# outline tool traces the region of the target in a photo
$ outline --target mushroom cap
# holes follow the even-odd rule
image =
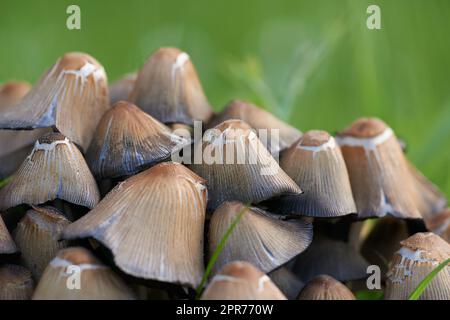
[[[32,151],[19,168],[10,181],[4,188],[0,189],[0,210],[11,208],[21,204],[38,205],[52,200],[59,199],[75,204],[91,208],[99,201],[100,196],[96,182],[89,169],[81,153],[76,146],[60,133],[48,133],[41,137],[36,143]]]
[[[281,169],[276,161],[259,140],[251,127],[241,120],[227,120],[205,133],[203,143],[194,144],[194,157],[199,154],[203,156],[202,162],[189,165],[192,170],[207,180],[209,194],[208,209],[214,211],[222,202],[235,200],[245,203],[257,203],[270,198],[285,194],[297,194],[301,193],[300,187]]]
[[[343,284],[332,277],[327,275],[319,275],[307,283],[300,293],[298,297],[299,300],[356,300],[354,294]]]
[[[5,224],[0,214],[0,255],[5,254],[12,254],[17,252],[17,248]]]
[[[438,236],[432,233],[417,233],[412,236],[400,242],[401,246],[400,250],[395,253],[391,261],[387,277],[385,295],[386,299],[407,299],[425,277],[441,263],[450,257],[450,244]],[[450,264],[435,276],[425,289],[420,298],[424,300],[450,300]]]
[[[304,194],[298,195],[281,197],[280,201],[274,202],[280,213],[287,214],[303,215],[317,217],[336,217],[356,213],[357,211],[353,196],[348,173],[345,162],[340,149],[336,143],[334,138],[324,131],[313,130],[307,132],[296,142],[293,145],[283,152],[280,163],[281,168],[299,185],[303,187]]]
[[[0,116],[0,128],[13,129],[30,129],[54,127],[79,146],[83,151],[87,150],[98,122],[109,106],[107,79],[103,67],[93,58],[87,54],[72,52],[64,55],[43,75],[39,81],[19,103],[4,109]]]
[[[39,282],[33,295],[33,300],[126,300],[135,299],[135,295],[122,279],[118,276],[108,267],[104,265],[86,249],[81,247],[70,247],[59,251],[57,255],[49,264],[45,270]],[[74,280],[78,275],[78,281]]]
[[[172,123],[178,123],[193,124],[194,120],[204,121],[208,121],[212,114],[212,110],[205,95],[193,63],[191,62],[188,54],[176,48],[160,48],[148,59],[140,71],[137,78],[133,89],[128,99],[158,120],[165,124]]]
[[[67,246],[67,241],[59,241],[63,229],[71,223],[57,209],[50,207],[33,207],[33,209],[28,210],[24,217],[19,222],[14,232],[14,238],[21,252],[22,261],[27,268],[32,272],[34,279],[38,280],[50,261],[55,257],[59,250]]]
[[[280,290],[273,283],[268,276],[249,263],[239,261],[235,261],[224,266],[219,273],[214,276],[201,296],[201,300],[286,300],[286,298]]]
[[[358,138],[372,138],[377,136],[383,133],[388,127],[382,120],[375,118],[361,118],[353,122],[350,126],[338,134],[341,136],[348,136]]]
[[[137,78],[137,73],[130,73],[132,74],[127,74],[122,77],[111,84],[109,87],[110,104],[113,105],[120,101],[127,101],[130,94]]]
[[[109,110],[105,113],[98,126],[92,142],[88,151],[87,159],[95,176],[99,178],[112,178],[131,175],[143,170],[170,157],[173,151],[187,144],[188,141],[172,133],[170,129],[131,103],[123,101],[119,101]]]
[[[269,273],[268,275],[276,286],[278,287],[289,300],[293,300],[297,298],[299,293],[304,286],[305,285],[291,270],[284,266],[283,266]]]
[[[255,207],[246,208],[245,204],[238,202],[224,202],[213,214],[211,218],[209,230],[209,256],[211,257],[225,234],[241,212],[243,212],[239,222],[228,239],[215,263],[213,273],[216,272],[228,263],[235,261],[247,261],[262,271],[267,273],[284,264],[302,252],[308,247],[312,240],[312,225],[306,221],[300,220],[295,220],[283,221],[278,216]]]
[[[118,185],[90,212],[66,228],[63,233],[64,238],[69,239],[93,237],[112,251],[116,265],[125,272],[136,277],[184,285],[195,288],[199,285],[204,271],[203,260],[203,239],[207,192],[202,179],[182,165],[174,162],[164,162],[131,177]]]

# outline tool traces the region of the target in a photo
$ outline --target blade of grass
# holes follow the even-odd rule
[[[410,295],[408,299],[409,300],[418,300],[423,292],[436,275],[445,267],[449,264],[450,264],[450,258],[443,262],[439,265],[426,276],[420,283],[417,287]]]
[[[2,180],[0,180],[0,188],[4,187],[5,186],[10,182],[11,178],[12,177],[8,177]]]
[[[240,210],[238,214],[232,222],[216,248],[213,253],[208,263],[203,276],[202,280],[200,284],[196,290],[196,299],[199,299],[204,289],[205,284],[211,272],[213,267],[225,245],[228,239],[241,219],[243,215],[247,210],[251,204],[247,204]]]

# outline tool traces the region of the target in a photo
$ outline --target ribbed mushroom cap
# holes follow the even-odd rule
[[[194,287],[199,285],[204,271],[203,260],[203,238],[207,191],[203,180],[181,164],[170,162],[166,162],[157,165],[126,180],[117,186],[89,213],[66,228],[62,236],[67,239],[94,237],[112,251],[116,265],[125,272],[137,277],[179,284]]]
[[[214,266],[213,273],[217,272],[224,266],[233,261],[247,261],[265,273],[269,272],[284,264],[302,252],[308,247],[312,240],[312,225],[302,220],[297,220],[283,221],[277,216],[255,207],[246,208],[245,205],[239,202],[225,202],[215,211],[211,218],[209,232],[209,256],[211,257],[225,234],[240,213],[242,214],[241,218],[223,248]]]
[[[192,124],[194,120],[204,121],[208,121],[212,114],[212,110],[204,93],[196,71],[187,53],[181,51],[175,48],[160,48],[148,59],[142,68],[139,73],[133,89],[130,95],[129,100],[137,105],[155,118],[164,123],[179,123]]]
[[[293,145],[284,152],[281,158],[280,166],[298,185],[302,186],[304,194],[297,196],[291,196],[283,197],[277,204],[281,213],[290,214],[297,214],[318,217],[336,217],[356,213],[356,206],[353,198],[352,191],[346,165],[339,147],[336,143],[334,138],[324,131],[313,130],[306,133]]]
[[[187,144],[187,141],[172,133],[170,129],[138,108],[130,102],[120,101],[107,111],[100,122],[88,152],[88,162],[95,176],[101,179],[118,177],[131,175],[162,161],[169,158],[174,150]]]
[[[135,295],[122,279],[117,275],[108,267],[103,264],[86,249],[81,247],[71,247],[59,251],[57,255],[50,263],[45,270],[37,286],[32,298],[34,300],[128,300],[135,299]]]
[[[50,207],[34,207],[28,211],[18,224],[14,232],[14,238],[21,252],[21,256],[24,264],[32,273],[35,279],[39,279],[49,262],[55,257],[59,250],[67,246],[67,241],[59,241],[62,231],[70,222],[57,209]]]
[[[4,188],[0,189],[0,210],[4,210],[21,204],[38,205],[52,200],[59,199],[75,204],[91,208],[99,201],[99,192],[95,180],[90,171],[82,155],[76,146],[60,133],[49,133],[40,138],[36,143],[32,151],[22,164],[11,180]]]
[[[133,73],[131,74],[127,74],[111,84],[109,87],[109,92],[110,104],[113,105],[120,101],[127,101],[137,78],[137,73]]]
[[[34,143],[39,137],[50,129],[37,129],[35,130],[25,130],[21,131],[13,130],[0,130],[0,179],[11,175],[21,164],[31,150]],[[28,92],[32,86],[25,82],[8,82],[0,86],[0,114],[17,104]]]
[[[390,263],[389,271],[387,275],[385,298],[392,300],[401,300],[408,299],[409,296],[426,276],[441,263],[450,258],[450,244],[445,241],[437,235],[430,233],[418,233],[401,242],[401,249],[396,253]],[[450,263],[437,274],[425,289],[420,297],[421,300],[450,300]]]
[[[259,136],[259,140],[267,139],[265,146],[273,154],[277,153],[289,147],[297,140],[301,137],[301,132],[295,128],[284,122],[268,112],[248,102],[237,100],[233,100],[227,104],[223,111],[215,116],[208,125],[209,128],[216,126],[224,121],[234,119],[238,119],[247,123],[259,133],[259,130],[267,130],[266,137]],[[271,130],[278,130],[277,135],[278,139],[272,140],[271,135],[276,132]]]
[[[307,250],[297,257],[294,264],[293,271],[303,282],[307,282],[311,280],[315,277],[322,274],[327,274],[338,280],[343,282],[363,279],[367,277],[366,271],[369,264],[357,251],[344,242],[332,239],[322,236],[319,237],[315,236],[313,241]]]
[[[361,253],[367,260],[371,264],[379,266],[384,274],[387,270],[387,264],[392,258],[394,254],[400,247],[400,241],[405,240],[409,235],[406,221],[392,217],[387,216],[380,219],[376,224],[362,244],[361,249]]]
[[[273,271],[268,274],[272,281],[283,293],[290,301],[297,298],[299,293],[304,286],[304,283],[288,268],[283,266]]]
[[[371,118],[363,118],[356,121],[337,136],[337,140],[341,147],[342,152],[347,165],[357,210],[360,218],[378,217],[390,214],[399,218],[410,218],[419,219],[436,209],[432,199],[421,195],[421,188],[408,163],[393,131],[382,120]]]
[[[55,127],[72,141],[86,151],[98,122],[109,106],[107,79],[103,67],[93,58],[86,54],[80,53],[67,53],[61,58],[42,77],[19,104],[6,108],[0,115],[0,128],[17,129],[30,129],[50,127]]]
[[[33,291],[33,282],[31,274],[28,270],[21,266],[9,264],[0,265],[0,300],[28,300],[31,298]]]
[[[235,200],[247,203],[257,203],[270,198],[285,194],[300,194],[301,190],[289,176],[281,169],[276,161],[262,144],[249,125],[239,120],[228,120],[206,132],[203,138],[204,142],[194,145],[194,158],[198,155],[203,155],[201,164],[195,163],[189,166],[192,170],[207,180],[209,195],[208,208],[214,211],[222,202]]]
[[[1,216],[0,217],[0,255],[3,254],[12,254],[17,252],[17,248],[5,224]]]
[[[273,283],[269,277],[249,263],[237,261],[228,264],[222,268],[220,272],[214,276],[201,296],[201,300],[287,300],[283,294]]]
[[[356,299],[352,292],[343,284],[332,277],[327,275],[319,275],[309,282],[307,283],[298,296],[298,300],[356,300]]]

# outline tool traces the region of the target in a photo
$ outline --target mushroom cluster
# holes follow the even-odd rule
[[[375,265],[381,269],[381,288],[386,299],[406,299],[420,282],[438,265],[450,257],[450,214],[444,195],[409,162],[392,128],[377,118],[361,118],[334,136],[325,131],[313,130],[304,133],[251,103],[233,99],[220,113],[213,113],[189,54],[175,48],[161,48],[152,54],[138,73],[128,74],[109,86],[104,68],[97,60],[84,53],[67,53],[48,69],[34,86],[21,82],[10,82],[0,85],[0,179],[6,179],[0,188],[0,299],[141,299],[164,298],[245,299],[354,300],[356,291],[367,288],[368,266]],[[424,292],[422,299],[450,299],[450,269],[447,265]]]

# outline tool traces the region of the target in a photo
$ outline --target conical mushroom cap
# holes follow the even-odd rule
[[[33,291],[33,282],[31,274],[28,270],[21,266],[17,265],[8,264],[0,265],[0,300],[28,300],[31,298]]]
[[[20,131],[14,130],[0,130],[0,179],[11,175],[18,167],[26,157],[31,150],[34,143],[39,137],[50,129],[37,129],[35,130],[26,130]],[[32,86],[25,82],[8,82],[0,86],[0,114],[17,104],[28,92]]]
[[[307,283],[298,296],[298,300],[356,300],[356,299],[352,292],[343,284],[332,277],[325,275],[319,275],[309,282]]]
[[[233,100],[227,105],[223,111],[215,116],[208,125],[209,128],[216,126],[224,121],[234,119],[238,119],[247,123],[258,132],[263,129],[268,130],[266,138],[267,138],[267,149],[273,154],[277,153],[289,147],[301,137],[301,132],[295,128],[284,122],[265,110],[250,103],[239,100]],[[272,140],[271,137],[271,130],[278,130],[278,139]],[[259,136],[259,140],[263,140],[263,136]]]
[[[237,261],[228,264],[222,268],[220,272],[214,276],[201,296],[201,300],[287,300],[283,294],[273,283],[269,277],[249,263]]]
[[[366,258],[369,263],[379,266],[383,273],[387,272],[388,263],[392,258],[394,254],[400,247],[400,241],[405,240],[409,235],[406,221],[392,217],[387,216],[380,219],[364,241],[361,248],[361,254]]]
[[[426,276],[441,263],[450,258],[450,244],[438,236],[432,233],[418,233],[401,242],[401,249],[396,253],[391,261],[389,271],[387,275],[385,298],[392,300],[407,300],[409,296]],[[450,263],[437,274],[425,289],[420,297],[421,300],[450,300]]]
[[[0,114],[0,128],[15,129],[30,129],[50,127],[55,127],[72,141],[86,151],[98,122],[109,106],[107,79],[103,67],[93,58],[86,54],[80,53],[67,53],[57,61],[55,65],[49,69],[19,104],[6,109]]]
[[[107,111],[100,122],[88,152],[87,158],[94,175],[100,179],[107,178],[112,178],[131,175],[166,159],[169,158],[173,150],[186,144],[188,142],[178,136],[171,133],[170,129],[144,112],[134,105],[124,101],[120,101]]]
[[[416,179],[411,172],[410,166],[405,157],[394,133],[385,123],[378,119],[372,118],[363,118],[356,121],[348,128],[338,135],[337,140],[341,147],[343,155],[347,165],[354,197],[360,218],[377,217],[383,216],[388,213],[399,218],[413,218],[418,219],[427,214],[426,210],[433,210],[433,205],[426,200],[420,193]]]
[[[21,219],[14,232],[14,238],[21,252],[21,256],[24,264],[32,273],[35,279],[39,279],[50,261],[55,257],[59,250],[67,246],[67,241],[59,241],[62,231],[70,222],[58,211],[54,208],[50,207],[36,207],[27,211],[26,215]]]
[[[95,180],[90,171],[82,155],[76,146],[60,133],[49,133],[40,138],[36,143],[31,153],[25,160],[7,185],[0,190],[0,210],[4,210],[21,204],[38,205],[52,200],[59,199],[75,204],[91,208],[99,201],[99,192]]]
[[[116,265],[125,272],[137,277],[180,284],[195,287],[199,285],[204,271],[203,260],[203,235],[207,192],[202,179],[180,164],[166,161],[126,180],[117,186],[89,213],[66,228],[62,236],[67,239],[93,237],[102,243],[112,251]]]
[[[34,300],[130,300],[135,299],[135,295],[122,279],[118,276],[108,267],[104,265],[87,250],[81,247],[72,247],[66,249],[60,250],[56,257],[51,261],[45,270],[37,286],[32,298]]]
[[[196,71],[187,53],[181,51],[175,48],[160,48],[148,59],[142,68],[139,73],[134,87],[128,99],[158,120],[164,123],[179,123],[192,124],[194,120],[204,121],[208,121],[212,114],[212,110],[204,93]]]
[[[304,192],[301,196],[288,196],[281,199],[280,203],[278,203],[281,213],[296,214],[318,217],[336,217],[356,213],[356,206],[354,202],[349,178],[346,166],[341,152],[339,146],[335,143],[335,139],[326,132],[322,131],[313,130],[306,133],[293,145],[283,153],[280,163],[281,168],[299,185],[301,185]]]
[[[222,202],[236,200],[245,203],[257,203],[270,198],[285,194],[300,194],[302,189],[281,169],[276,161],[262,144],[248,124],[239,120],[228,120],[205,133],[203,143],[194,144],[194,158],[202,155],[201,164],[195,162],[189,167],[196,173],[207,180],[209,195],[208,208],[214,211]]]
[[[17,252],[17,248],[1,216],[0,217],[0,255],[3,254],[12,254],[16,252]]]
[[[291,270],[284,266],[273,271],[268,274],[272,281],[283,293],[290,301],[297,298],[299,293],[304,286],[304,284]]]
[[[120,101],[127,101],[130,94],[137,78],[137,73],[133,73],[131,74],[127,74],[110,85],[109,88],[110,104],[113,105]]]
[[[327,274],[341,282],[363,279],[367,277],[366,269],[369,265],[365,259],[354,249],[344,242],[330,239],[320,235],[319,239],[315,237],[312,243],[307,250],[296,258],[294,265],[293,271],[302,281],[307,282],[311,280],[315,277],[322,274]]]
[[[245,210],[239,222],[228,239],[219,256],[214,266],[214,272],[218,272],[225,265],[233,261],[247,261],[265,273],[269,272],[284,264],[302,252],[308,247],[312,240],[312,225],[302,220],[294,220],[286,221],[280,220],[277,216],[260,209],[253,207],[246,209],[245,205],[239,202],[225,202],[215,211],[211,218],[209,233],[209,256],[211,257],[225,234],[233,222],[243,210]]]

